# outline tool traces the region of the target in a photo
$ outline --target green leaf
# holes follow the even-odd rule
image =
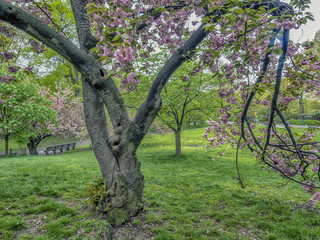
[[[284,51],[280,48],[275,48],[273,51],[273,53],[277,55],[281,55],[283,52]]]

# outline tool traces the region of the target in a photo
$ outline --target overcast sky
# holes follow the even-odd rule
[[[311,3],[310,8],[306,11],[313,13],[315,20],[316,21],[308,21],[307,25],[302,26],[303,32],[301,29],[293,30],[291,32],[291,39],[296,42],[303,42],[307,40],[311,40],[313,39],[316,32],[316,31],[320,30],[320,0],[311,0]],[[283,2],[290,2],[290,0],[283,0]]]

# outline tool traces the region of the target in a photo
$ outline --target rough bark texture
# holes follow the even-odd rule
[[[106,183],[106,189],[109,193],[107,201],[103,205],[103,210],[107,210],[108,217],[114,224],[119,225],[125,221],[131,216],[135,215],[143,208],[142,200],[143,188],[144,184],[143,180],[143,176],[140,169],[140,163],[137,159],[136,154],[136,149],[134,144],[124,140],[120,141],[121,137],[126,140],[126,136],[121,136],[122,131],[115,132],[111,139],[109,137],[103,103],[97,92],[88,82],[83,79],[83,94],[85,115],[86,123],[93,147],[94,152],[99,164],[102,175]],[[126,135],[130,134],[129,128],[123,131]]]

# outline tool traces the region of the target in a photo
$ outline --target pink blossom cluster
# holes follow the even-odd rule
[[[164,135],[172,133],[172,131],[169,127],[162,123],[156,120],[152,123],[152,124],[150,128],[149,132],[152,131],[153,131],[160,135]]]
[[[137,90],[137,87],[141,81],[137,73],[130,73],[127,77],[123,78],[123,76],[121,79],[121,83],[120,87],[122,90],[124,89],[128,91],[132,91]]]
[[[208,139],[210,145],[207,145],[207,148],[211,147],[215,148],[221,145],[227,144],[227,143],[233,146],[236,144],[236,138],[234,138],[234,134],[238,133],[238,130],[231,125],[233,124],[228,123],[220,124],[220,123],[213,120],[209,120],[211,121],[208,121],[209,127],[207,127],[205,133],[203,134],[204,138]],[[218,133],[213,137],[208,137],[210,136],[208,135],[213,133]]]
[[[9,38],[12,38],[14,35],[14,33],[12,29],[11,28],[4,25],[0,25],[0,33]]]
[[[121,47],[121,48],[116,50],[114,55],[115,59],[122,63],[127,64],[128,64],[134,61],[135,57],[134,57],[132,48],[130,47]]]
[[[41,6],[41,10],[35,3],[34,5],[33,0],[5,0],[5,1],[16,5],[20,7],[24,10],[45,23],[50,25],[52,23],[50,19],[52,15],[52,13],[49,9],[47,5],[45,5]]]
[[[51,135],[58,135],[66,138],[71,137],[78,139],[84,139],[88,134],[85,125],[83,109],[83,105],[78,98],[74,98],[73,93],[70,88],[63,89],[61,84],[57,84],[55,93],[44,87],[41,89],[40,94],[41,96],[50,100],[53,104],[51,108],[56,112],[57,118],[55,122],[48,122],[47,126],[51,131]]]
[[[139,4],[131,1],[117,0],[107,4],[103,1],[88,2],[87,9],[89,10],[94,7],[95,11],[90,15],[91,23],[91,27],[95,29],[94,34],[100,41],[98,45],[98,53],[104,63],[111,63],[112,69],[119,76],[125,75],[130,77],[130,73],[139,72],[144,72],[146,68],[145,64],[139,64],[141,61],[147,63],[155,52],[155,45],[166,47],[168,52],[175,52],[185,41],[185,37],[190,34],[190,29],[188,23],[192,13],[196,13],[196,15],[204,15],[203,9],[199,6],[200,2],[191,0],[186,1],[180,4],[185,4],[188,8],[181,7],[175,8],[177,2],[172,0],[150,1],[143,1]],[[130,78],[122,78],[121,79],[122,84],[121,89],[129,90],[137,83],[136,78],[131,78],[135,81],[130,83]],[[154,18],[145,12],[153,13],[152,9],[158,12],[160,8],[165,10],[161,10],[161,15]],[[123,85],[129,84],[128,89]]]
[[[30,43],[32,47],[33,47],[36,52],[38,52],[43,53],[45,50],[43,44],[41,44],[34,40],[31,40]]]

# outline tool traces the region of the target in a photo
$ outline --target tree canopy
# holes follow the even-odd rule
[[[2,76],[13,81],[9,84],[5,82],[0,82],[0,112],[1,116],[0,123],[0,134],[1,138],[5,139],[6,144],[5,149],[5,154],[8,154],[8,143],[10,138],[15,136],[19,139],[29,138],[33,138],[41,133],[44,134],[49,134],[51,131],[47,123],[50,122],[54,125],[56,120],[56,116],[54,111],[51,107],[53,103],[48,99],[40,95],[39,90],[39,86],[35,84],[25,80],[26,76],[22,71],[16,71],[12,73],[6,72],[6,65],[0,65],[1,67],[0,72]]]

